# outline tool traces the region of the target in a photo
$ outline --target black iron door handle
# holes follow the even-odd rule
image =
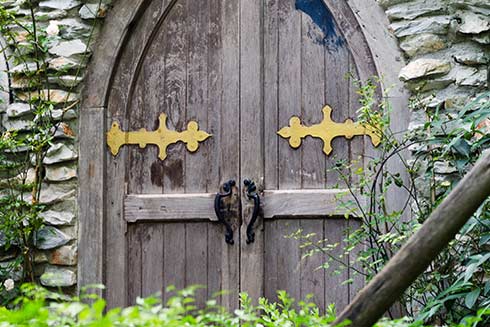
[[[235,180],[229,180],[228,182],[224,183],[223,188],[224,193],[218,192],[216,195],[214,205],[215,212],[219,222],[224,225],[226,229],[225,238],[226,243],[232,245],[234,244],[233,235],[233,230],[230,224],[226,220],[224,216],[221,208],[222,204],[222,198],[228,197],[232,195],[232,189],[236,184]]]
[[[254,207],[251,220],[247,226],[247,230],[246,231],[247,235],[247,239],[246,243],[249,244],[254,242],[255,238],[254,225],[258,217],[260,209],[260,196],[258,195],[256,186],[254,182],[245,178],[244,183],[246,190],[247,198],[254,201]]]

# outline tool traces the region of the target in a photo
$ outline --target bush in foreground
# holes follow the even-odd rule
[[[43,327],[64,326],[132,326],[221,326],[225,327],[240,326],[247,327],[298,326],[330,326],[334,318],[334,310],[333,306],[328,307],[326,315],[321,315],[316,305],[312,303],[302,301],[297,303],[284,292],[278,292],[279,302],[271,303],[264,299],[260,299],[257,306],[252,305],[251,299],[245,294],[241,294],[241,308],[231,313],[216,304],[215,300],[208,301],[205,309],[197,309],[194,303],[194,288],[187,289],[177,292],[164,306],[159,299],[152,297],[145,299],[138,299],[135,306],[122,309],[118,308],[106,311],[105,301],[94,295],[85,295],[80,298],[71,298],[50,292],[37,286],[25,284],[21,289],[23,295],[14,301],[11,308],[4,307],[0,308],[0,327],[17,326]],[[422,323],[410,322],[407,318],[395,321],[381,321],[375,327],[421,327]],[[469,317],[458,326],[478,326],[479,317]],[[480,312],[479,316],[488,315],[490,312]]]

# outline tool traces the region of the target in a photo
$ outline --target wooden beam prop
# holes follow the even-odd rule
[[[338,317],[333,326],[337,325],[346,320],[351,320],[350,327],[368,327],[377,322],[390,307],[416,279],[420,274],[424,272],[432,261],[447,245],[474,213],[490,195],[490,153],[479,160],[475,166],[463,179],[430,216],[417,233],[411,237],[399,251],[387,264],[382,271],[375,276],[357,295],[352,302]]]

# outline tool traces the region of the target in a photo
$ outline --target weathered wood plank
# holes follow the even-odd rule
[[[278,150],[278,142],[282,142],[277,134],[280,129],[278,118],[279,109],[278,96],[279,87],[278,80],[278,72],[279,68],[278,61],[278,51],[279,41],[278,26],[279,22],[278,9],[278,4],[280,0],[265,0],[264,5],[263,45],[264,44],[263,56],[264,66],[264,128],[264,155],[264,188],[269,190],[278,189],[278,167],[279,163]]]
[[[127,163],[127,193],[141,194],[162,193],[162,186],[152,182],[152,163],[158,161],[158,148],[152,145],[145,148],[141,148],[137,146],[128,146],[128,153],[129,160]],[[136,77],[137,81],[132,93],[128,95],[129,107],[128,106],[129,120],[129,130],[137,130],[144,128],[151,130],[155,129],[155,122],[159,115],[158,108],[146,103],[146,77],[143,73]]]
[[[236,150],[239,143],[239,131],[240,103],[239,94],[240,90],[239,61],[239,1],[228,2],[221,0],[209,0],[209,7],[210,14],[208,56],[208,94],[209,100],[208,117],[211,131],[214,135],[210,140],[209,173],[210,184],[209,182],[208,193],[217,192],[222,184],[231,179],[235,179],[239,184],[239,155]],[[238,307],[239,279],[239,250],[238,242],[240,238],[238,225],[240,218],[237,209],[235,216],[230,218],[235,234],[235,246],[230,246],[224,241],[224,226],[210,226],[208,238],[214,237],[214,242],[210,243],[210,265],[216,258],[217,268],[208,275],[208,280],[213,281],[212,285],[219,285],[221,289],[230,293],[221,297],[221,304],[225,307],[232,310]],[[235,207],[239,208],[239,193],[235,191]]]
[[[364,172],[366,161],[365,155],[367,151],[366,148],[373,150],[372,143],[368,137],[356,137],[350,141],[350,161],[352,166],[350,170],[350,183],[355,186],[359,185],[361,176],[355,172],[361,170]],[[363,247],[360,245],[344,256],[349,263],[348,274],[348,279],[352,281],[348,286],[349,291],[348,304],[350,301],[365,284],[365,278],[360,274],[355,271],[358,270],[362,270],[361,264],[357,262],[358,252],[363,250]],[[359,77],[356,64],[352,55],[349,55],[349,70],[352,75],[349,79],[350,84],[349,93],[349,115],[352,119],[356,119],[358,115],[357,111],[360,106],[359,99],[358,88],[352,79]],[[348,233],[352,233],[358,229],[359,229],[362,223],[360,220],[347,220]],[[373,77],[375,73],[373,72]]]
[[[280,111],[278,117],[280,126],[288,126],[290,118],[301,114],[302,97],[301,86],[301,40],[302,36],[301,19],[301,13],[295,9],[294,1],[279,1],[278,8],[279,23],[278,30],[279,37],[278,62],[279,87],[278,98]],[[301,189],[301,149],[292,149],[286,140],[280,140],[279,145],[279,189]]]
[[[324,313],[325,305],[325,270],[320,267],[323,265],[325,259],[322,255],[316,254],[312,256],[308,256],[304,257],[307,251],[311,250],[311,248],[307,247],[300,248],[301,262],[300,273],[301,271],[300,282],[300,299],[305,300],[308,295],[312,293],[313,297],[309,300],[315,303]],[[324,239],[324,223],[322,220],[302,219],[300,221],[300,225],[303,235],[314,234],[316,235],[310,241],[316,242]],[[301,242],[297,245],[300,246]]]
[[[127,259],[127,264],[130,268],[128,271],[130,272],[126,277],[128,287],[127,288],[127,299],[125,299],[129,305],[136,305],[136,299],[142,295],[142,249],[141,234],[142,230],[139,225],[135,224],[136,225],[129,226],[127,236],[128,244],[132,245],[128,248]]]
[[[277,268],[277,290],[286,290],[290,296],[297,300],[300,300],[301,292],[301,256],[299,247],[299,243],[295,240],[290,238],[285,237],[296,232],[300,229],[300,220],[296,219],[294,220],[280,220],[277,222],[276,239],[276,243],[272,246],[276,247],[278,259]]]
[[[333,120],[340,123],[345,121],[349,116],[349,91],[350,87],[348,78],[346,78],[349,72],[349,50],[344,43],[342,46],[338,46],[335,51],[331,51],[325,50],[325,73],[326,78],[325,89],[325,94],[326,104],[330,105],[333,109],[332,116]],[[328,170],[326,183],[328,188],[332,188],[337,186],[345,187],[345,184],[340,174],[333,170],[336,165],[337,161],[349,161],[349,142],[344,138],[336,138],[332,141],[333,153],[326,159],[327,169]]]
[[[341,32],[345,37],[346,44],[353,56],[358,68],[359,76],[362,80],[365,80],[373,75],[376,71],[372,54],[365,37],[348,2],[345,1],[323,0],[331,12]],[[372,4],[374,7],[376,4]]]
[[[139,195],[131,194],[126,196],[124,202],[124,208],[125,212],[124,219],[129,222],[144,221],[199,220],[204,219],[214,221],[218,221],[214,209],[214,204],[215,194],[197,194],[159,194]]]
[[[260,186],[263,182],[263,144],[261,137],[263,130],[263,90],[262,85],[263,81],[262,64],[262,0],[240,0],[240,71],[240,136],[240,175],[242,179],[246,178],[255,181]],[[264,260],[263,253],[264,249],[263,228],[261,218],[257,221],[254,228],[255,234],[255,241],[250,244],[246,244],[246,231],[252,215],[253,207],[253,201],[249,200],[244,192],[242,192],[242,223],[240,231],[240,259],[240,281],[241,291],[246,291],[254,300],[263,295],[263,280]]]
[[[343,216],[347,213],[354,216],[355,212],[351,213],[344,208],[339,206],[340,202],[352,200],[352,196],[345,190],[327,189],[329,190],[294,190],[264,191],[262,198],[262,204],[264,219],[287,217],[291,218],[304,217],[313,217],[324,218],[327,216]]]
[[[208,243],[207,231],[209,226],[205,223],[187,223],[186,225],[185,252],[186,267],[184,276],[186,286],[196,286],[205,287],[196,290],[195,297],[196,302],[195,303],[198,307],[203,308],[207,299],[207,290],[208,270],[215,271],[215,267],[208,267]]]
[[[146,297],[153,295],[161,295],[164,290],[163,266],[164,264],[164,224],[141,224],[141,264],[141,296]],[[137,265],[133,267],[137,269]]]
[[[308,15],[301,15],[302,27],[301,44],[302,48],[301,61],[301,118],[304,124],[309,125],[317,124],[323,119],[322,110],[325,105],[325,89],[326,77],[324,72],[325,60],[325,46],[320,42],[315,39],[315,35],[323,33]],[[302,189],[307,189],[324,188],[326,181],[326,157],[322,151],[323,143],[321,139],[307,138],[303,143],[301,149],[301,158],[302,162],[301,175],[301,181]]]
[[[187,7],[185,2],[179,1],[174,6],[165,21],[159,34],[162,40],[161,44],[158,49],[163,52],[160,56],[165,73],[163,88],[160,90],[165,96],[161,108],[168,116],[167,126],[171,129],[178,130],[182,130],[186,128],[187,73],[187,56],[188,52],[187,31],[186,20],[187,22]],[[168,156],[163,163],[163,187],[164,193],[181,193],[185,192],[185,172],[187,151],[184,144],[178,143],[169,147],[167,151]]]
[[[349,277],[348,266],[348,260],[342,255],[344,252],[345,243],[344,241],[348,226],[348,221],[345,219],[328,219],[324,221],[325,241],[325,245],[329,244],[333,245],[338,244],[329,254],[333,257],[341,260],[344,264],[334,261],[330,261],[330,267],[325,272],[325,303],[328,304],[334,303],[337,310],[341,310],[348,304],[349,298],[349,286],[345,283]],[[328,256],[324,256],[325,261],[329,260]]]
[[[264,296],[271,301],[277,301],[277,290],[279,290],[278,277],[278,259],[279,261],[278,252],[278,248],[275,246],[278,242],[279,235],[278,230],[278,220],[270,220],[268,221],[264,221],[264,261],[266,264],[266,268],[264,271]]]
[[[185,288],[185,282],[186,260],[185,261],[186,233],[185,224],[177,223],[169,223],[165,225],[164,232],[164,262],[163,273],[165,290],[170,287],[174,287],[178,290]],[[165,292],[163,295],[164,303],[174,294]]]
[[[94,51],[94,55],[91,59],[82,98],[84,107],[103,107],[107,106],[112,79],[115,73],[119,56],[125,46],[127,45],[133,23],[138,20],[146,8],[147,0],[123,0],[119,4],[109,11],[97,40]]]
[[[203,130],[208,130],[208,102],[212,100],[208,98],[208,38],[203,36],[203,31],[207,30],[209,23],[209,17],[208,0],[202,0],[197,2],[193,0],[186,0],[187,12],[185,24],[187,30],[187,73],[186,110],[186,121],[193,120],[199,122],[199,127]],[[209,184],[208,178],[209,166],[208,156],[214,156],[208,143],[204,142],[196,153],[185,152],[185,193],[206,192]],[[212,189],[213,193],[218,189]]]
[[[104,164],[103,160],[105,151],[105,144],[99,140],[104,139],[103,133],[105,126],[104,108],[82,108],[80,116],[80,131],[87,135],[80,139],[79,166],[79,186],[80,190],[78,199],[79,207],[79,251],[78,274],[78,287],[80,288],[87,285],[103,283],[103,267],[104,199],[103,197],[105,185],[104,181]]]
[[[116,157],[109,156],[105,165],[107,186],[104,192],[105,200],[105,220],[104,233],[105,239],[104,268],[105,284],[106,288],[105,293],[105,297],[109,308],[118,307],[123,307],[128,305],[127,270],[126,236],[127,224],[123,217],[124,215],[123,203],[125,192],[125,173],[127,160],[127,149],[123,149]],[[119,104],[117,98],[111,101],[110,106]],[[111,115],[108,120],[115,119],[117,116]]]

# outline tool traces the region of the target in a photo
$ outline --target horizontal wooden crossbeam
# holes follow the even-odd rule
[[[177,194],[127,195],[124,202],[125,217],[126,221],[132,223],[142,221],[156,222],[161,221],[204,220],[217,221],[214,206],[215,193],[198,193],[196,194]],[[323,219],[327,217],[350,215],[356,217],[356,213],[344,208],[339,204],[353,199],[347,190],[266,190],[261,195],[261,199],[263,218],[268,219],[299,218],[303,217]]]

